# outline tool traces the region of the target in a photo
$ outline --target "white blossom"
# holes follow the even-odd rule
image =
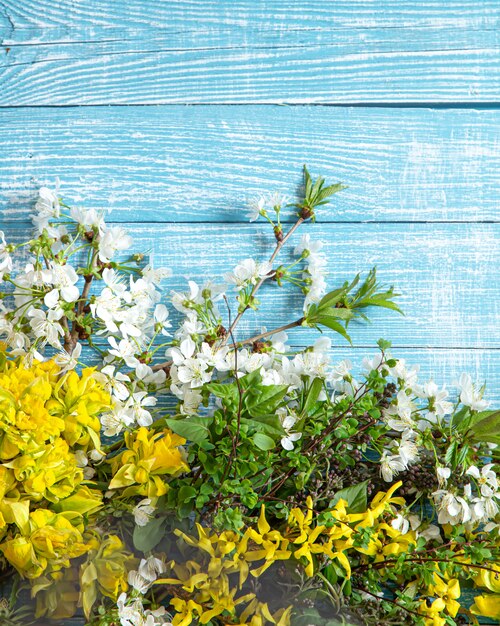
[[[30,319],[30,325],[35,336],[36,337],[56,348],[61,349],[60,337],[64,336],[64,331],[59,321],[62,316],[62,311],[50,310],[46,312],[41,309],[32,308],[27,312]]]
[[[132,239],[125,229],[119,226],[113,226],[105,231],[102,235],[99,241],[98,254],[99,258],[102,262],[107,263],[111,260],[116,252],[128,249],[132,244]]]
[[[398,455],[393,455],[384,450],[380,460],[381,474],[383,478],[386,482],[391,482],[396,475],[400,472],[405,470],[406,466],[402,460]]]
[[[60,215],[60,207],[59,200],[56,193],[46,187],[40,187],[38,198],[34,208],[34,213],[31,217],[34,225],[39,233],[42,233],[44,229],[49,229],[49,223],[51,219],[58,218]]]
[[[278,416],[280,420],[282,428],[285,432],[285,436],[281,438],[281,443],[282,447],[286,450],[293,450],[295,441],[296,442],[302,437],[302,433],[298,432],[293,432],[292,430],[297,421],[297,417],[293,415],[288,414],[286,408],[278,409]]]
[[[460,400],[462,404],[469,407],[475,411],[483,411],[489,406],[489,402],[483,400],[483,389],[477,389],[473,383],[470,375],[464,373],[461,376],[459,382],[460,392]]]
[[[12,271],[13,264],[11,256],[5,238],[4,232],[0,230],[0,278],[3,273],[7,273]]]
[[[62,351],[56,354],[54,358],[55,361],[60,368],[61,373],[64,373],[73,369],[77,366],[79,357],[80,357],[82,350],[82,344],[77,342],[70,354],[65,350]]]
[[[146,407],[152,407],[156,405],[157,399],[152,396],[148,396],[147,392],[143,391],[139,391],[131,394],[127,402],[127,406],[131,410],[137,424],[141,426],[148,426],[152,424],[153,420],[151,413],[147,409]]]
[[[179,311],[187,315],[191,314],[196,306],[201,305],[203,302],[202,290],[198,284],[193,281],[188,281],[189,291],[185,293],[172,292],[172,305]]]
[[[419,386],[415,388],[415,393],[420,397],[429,399],[429,411],[426,416],[429,421],[435,422],[437,418],[441,418],[450,413],[453,408],[453,404],[445,399],[450,395],[444,386],[440,390],[435,382],[431,380],[420,387]]]
[[[112,348],[109,352],[109,354],[124,360],[128,367],[134,368],[139,362],[135,355],[136,354],[137,346],[127,339],[123,339],[118,342],[114,336],[108,338],[108,341]]]
[[[471,518],[471,510],[469,505],[464,498],[446,490],[441,489],[436,491],[432,494],[438,513],[438,522],[442,525],[448,523],[452,525],[467,523]]]
[[[96,229],[98,233],[102,235],[105,231],[104,213],[93,208],[87,209],[72,207],[70,210],[70,215],[71,219],[83,227],[85,230],[89,231]]]
[[[491,468],[495,465],[491,463],[482,467],[480,471],[478,467],[474,466],[469,467],[465,474],[475,478],[483,497],[490,497],[498,491],[498,482],[496,474]]]
[[[263,195],[250,201],[248,206],[249,210],[246,216],[250,222],[254,222],[262,215],[266,215],[266,199]]]
[[[135,524],[138,526],[144,526],[151,520],[153,515],[155,511],[155,507],[151,505],[152,500],[150,498],[146,498],[142,500],[134,507],[133,512]]]
[[[238,290],[243,290],[248,284],[255,285],[260,280],[270,274],[272,267],[270,263],[266,261],[259,263],[252,258],[248,258],[240,262],[234,269],[232,273],[226,274],[226,279],[229,283],[233,283]]]

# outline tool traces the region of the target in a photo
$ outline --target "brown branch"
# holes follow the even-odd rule
[[[220,482],[221,486],[222,486],[227,476],[229,476],[231,468],[237,453],[237,447],[239,439],[241,424],[241,417],[243,401],[243,394],[244,394],[238,375],[237,354],[238,354],[233,334],[231,324],[228,332],[233,344],[235,358],[234,367],[235,381],[237,386],[239,398],[238,402],[237,419],[237,427],[235,436],[232,439],[232,447],[226,467]],[[218,494],[216,501],[215,511],[216,513],[220,505],[221,494]],[[224,299],[228,308],[229,321],[230,320],[231,314],[228,301],[225,295]]]
[[[295,321],[277,328],[254,336],[249,338],[242,341],[237,344],[240,347],[244,345],[250,344],[278,333],[287,330],[300,326],[305,319],[302,317]]]
[[[381,597],[363,587],[356,586],[354,588],[367,594],[375,598],[380,602],[385,601],[391,603],[401,609],[420,618],[422,617],[422,614],[407,608],[402,605],[396,601],[392,599],[385,597]]]
[[[269,260],[269,264],[272,264],[283,246],[295,231],[305,220],[302,216],[297,221],[283,238],[277,242],[275,249]],[[235,329],[240,320],[249,307],[248,305],[244,310],[240,311],[230,326],[229,331],[225,338],[220,345],[224,346],[227,341],[229,336]],[[248,299],[251,301],[264,282],[275,274],[273,270],[270,273],[259,280],[253,288]]]
[[[92,243],[94,247],[89,268],[90,272],[84,276],[84,284],[76,309],[76,316],[79,317],[83,314],[84,310],[90,291],[93,279],[93,270],[97,267],[98,257],[98,247],[99,237],[97,234]],[[79,335],[78,321],[75,319],[72,324],[70,345],[68,350],[65,342],[65,349],[70,353],[73,351],[78,341]]]

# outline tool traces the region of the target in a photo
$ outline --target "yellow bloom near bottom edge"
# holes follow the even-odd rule
[[[495,619],[500,619],[500,594],[486,594],[488,595],[476,596],[475,598],[475,602],[470,609],[473,614]]]

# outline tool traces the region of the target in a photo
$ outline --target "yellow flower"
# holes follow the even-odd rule
[[[251,626],[262,626],[268,622],[275,623],[275,619],[270,612],[267,603],[261,602],[256,598],[250,602],[240,616],[240,623],[243,624],[247,623]],[[251,615],[250,621],[247,621]]]
[[[500,619],[500,594],[487,594],[474,597],[475,601],[470,610],[473,614],[491,618],[494,619]]]
[[[158,433],[141,426],[135,433],[125,433],[125,441],[128,449],[110,460],[114,476],[110,483],[109,488],[114,489],[124,488],[123,496],[138,495],[152,498],[164,495],[169,487],[161,477],[165,475],[175,475],[188,470],[189,466],[184,460],[181,447],[186,440],[167,429]]]
[[[44,498],[49,501],[54,502],[67,497],[72,494],[83,479],[83,471],[77,467],[75,456],[70,452],[68,444],[62,438],[57,438],[52,444],[45,444],[29,454],[23,454],[4,464],[6,468],[12,469],[17,480],[22,485],[22,489],[33,501],[39,501]]]
[[[432,594],[442,599],[449,614],[454,618],[460,608],[460,603],[455,600],[460,597],[461,593],[460,587],[458,579],[452,579],[447,583],[440,578],[437,574],[434,574],[434,580],[430,590]]]
[[[11,459],[21,452],[42,444],[59,436],[64,428],[64,421],[60,418],[51,414],[47,407],[56,383],[57,365],[52,361],[41,363],[35,362],[33,367],[27,368],[15,361],[6,363],[4,371],[0,372],[0,459]]]
[[[186,600],[179,598],[173,598],[169,603],[175,608],[176,612],[172,621],[173,626],[189,626],[195,617],[193,614],[195,613],[199,616],[202,611],[202,606],[191,600],[186,601]]]
[[[403,481],[400,481],[391,486],[391,488],[386,492],[378,492],[372,500],[370,507],[370,509],[376,519],[381,516],[389,505],[394,504],[398,504],[403,506],[406,504],[404,498],[400,497],[392,497],[394,492],[401,487]]]
[[[77,446],[84,450],[94,448],[100,451],[100,424],[99,415],[111,407],[111,397],[97,379],[94,368],[84,368],[80,376],[74,371],[69,372],[62,377],[55,387],[53,395],[47,406],[52,415],[56,415],[64,418],[64,427],[63,436],[70,446]]]
[[[474,582],[477,586],[485,588],[496,593],[500,594],[500,565],[496,563],[492,563],[487,566],[495,571],[473,568],[469,570],[475,573]]]
[[[84,541],[81,532],[83,519],[75,513],[56,513],[43,509],[37,509],[30,514],[27,532],[5,541],[0,545],[0,549],[9,563],[15,567],[21,576],[32,579],[37,578],[46,570],[49,564],[53,567],[68,567],[71,558],[76,558],[87,552],[88,548]]]
[[[425,615],[425,622],[426,626],[446,626],[446,618],[443,617],[442,612],[445,608],[445,603],[441,598],[437,598],[439,599],[434,600],[430,606],[429,606],[425,600],[420,603],[420,612]]]
[[[291,553],[288,549],[289,541],[276,530],[272,530],[265,516],[265,508],[262,504],[260,514],[257,526],[257,531],[253,528],[249,528],[246,534],[254,543],[261,547],[261,549],[251,550],[246,553],[245,558],[248,561],[265,560],[264,564],[251,572],[253,576],[258,577],[277,560],[286,560],[290,558]]]
[[[78,571],[74,567],[52,572],[33,581],[31,587],[31,597],[36,599],[36,608],[35,617],[41,617],[47,615],[52,619],[61,620],[73,617],[77,610],[79,599]]]
[[[103,540],[95,534],[90,540],[90,551],[86,562],[80,568],[80,582],[82,602],[85,615],[88,617],[99,593],[116,600],[120,593],[128,590],[127,573],[136,566],[137,560],[125,547],[120,538],[114,535],[109,535]]]
[[[97,511],[102,507],[102,493],[95,489],[91,489],[87,486],[81,486],[69,496],[54,504],[53,508],[56,512],[71,511],[81,514],[91,515]]]

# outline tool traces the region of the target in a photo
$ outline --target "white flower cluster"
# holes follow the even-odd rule
[[[432,494],[438,513],[438,523],[443,524],[475,524],[487,522],[495,517],[499,511],[500,495],[498,480],[496,474],[492,468],[494,464],[487,464],[480,469],[472,464],[464,474],[472,479],[475,487],[470,482],[463,487],[463,495],[458,495],[456,489],[450,490],[446,489],[451,473],[450,468],[440,468],[439,475],[443,487]]]
[[[390,483],[396,475],[418,461],[421,443],[427,434],[431,434],[434,427],[445,425],[448,416],[452,413],[454,406],[448,399],[449,395],[445,387],[439,388],[433,380],[421,385],[417,382],[418,369],[406,367],[404,360],[399,360],[395,366],[388,369],[391,375],[398,383],[398,390],[394,400],[384,412],[384,419],[389,427],[400,434],[400,438],[393,440],[391,445],[383,451],[380,461],[382,478]],[[436,468],[436,478],[440,487],[432,495],[438,514],[439,524],[475,524],[493,519],[499,511],[500,493],[496,476],[490,463],[481,468],[471,466],[465,470],[465,475],[474,479],[474,484],[468,483],[460,494],[450,478],[452,471],[449,467],[443,467],[438,464]],[[459,396],[461,405],[475,411],[482,411],[488,407],[488,402],[483,397],[484,388],[477,388],[468,374],[462,374],[459,381]]]
[[[128,581],[130,585],[135,591],[133,597],[128,597],[124,591],[117,600],[118,614],[121,626],[171,626],[170,621],[166,619],[169,617],[164,607],[160,607],[154,610],[144,608],[142,600],[137,594],[145,594],[151,587],[161,573],[165,571],[165,564],[159,559],[151,556],[146,559],[141,559],[138,569],[130,571],[128,575]]]
[[[19,246],[6,244],[4,234],[0,232],[0,274],[10,287],[0,306],[0,336],[14,355],[42,360],[45,345],[60,351],[54,357],[64,372],[76,367],[82,349],[78,332],[72,336],[70,326],[76,312],[90,315],[93,320],[93,334],[106,344],[98,349],[105,366],[99,373],[115,400],[112,411],[103,417],[104,434],[112,436],[135,424],[146,426],[152,423],[151,409],[158,401],[150,394],[164,387],[166,376],[164,371],[155,372],[144,362],[158,336],[169,336],[169,315],[167,307],[160,303],[159,282],[172,274],[169,269],[149,266],[140,269],[136,264],[133,271],[123,271],[120,261],[112,263],[116,254],[130,248],[133,240],[121,226],[107,226],[102,213],[94,210],[72,209],[64,211],[55,192],[42,187],[32,218],[40,239],[28,243],[33,257],[13,277],[10,273],[14,267],[12,256]],[[85,300],[83,296],[85,283],[81,278],[82,273],[92,285],[88,308],[84,310]],[[75,265],[79,248],[85,248],[85,259],[81,266]],[[124,366],[135,371],[125,374],[120,371]]]
[[[256,221],[260,216],[268,218],[269,212],[273,211],[279,214],[282,208],[286,206],[289,201],[288,197],[278,192],[274,192],[268,195],[261,195],[251,200],[249,204],[247,216],[250,222]]]
[[[305,283],[304,289],[306,296],[304,303],[304,311],[312,303],[318,303],[325,294],[327,286],[325,278],[326,274],[327,259],[326,256],[320,253],[324,243],[317,241],[313,243],[310,239],[310,235],[306,233],[302,237],[300,242],[295,249],[295,254],[304,259],[306,263],[302,276]]]

